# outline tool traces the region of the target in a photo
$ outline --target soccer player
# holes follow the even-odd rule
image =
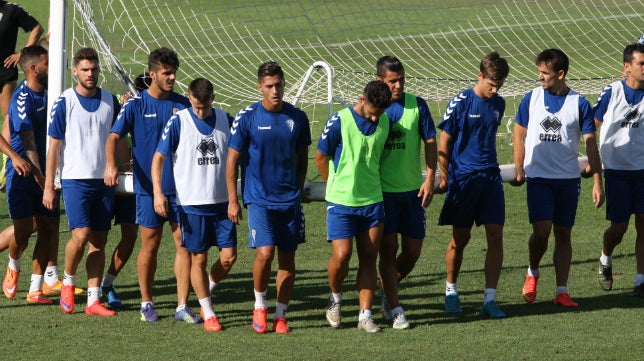
[[[54,104],[51,115],[52,119],[49,129],[50,142],[47,156],[46,179],[43,198],[43,205],[52,212],[59,206],[56,200],[59,194],[54,185],[56,170],[59,163],[62,192],[71,233],[71,237],[65,248],[65,262],[63,282],[60,299],[60,307],[66,313],[72,313],[75,308],[75,296],[76,273],[86,247],[89,243],[86,261],[87,279],[88,279],[86,315],[115,316],[115,311],[106,309],[100,300],[100,286],[105,260],[105,246],[113,211],[113,189],[104,184],[102,175],[105,168],[105,144],[111,127],[120,108],[117,98],[110,92],[97,86],[100,72],[98,53],[92,48],[80,48],[74,55],[72,63],[72,72],[77,81],[75,86],[64,91]]]
[[[623,52],[623,65],[628,74],[626,79],[609,84],[601,93],[594,109],[595,126],[600,127],[599,148],[604,167],[604,175],[606,186],[606,218],[610,221],[610,225],[603,234],[603,247],[601,252],[598,279],[603,290],[611,290],[613,282],[612,271],[612,255],[616,246],[620,244],[627,229],[631,214],[635,214],[636,238],[635,244],[636,270],[634,293],[636,297],[644,297],[644,147],[642,149],[644,118],[644,35],[641,44],[636,43],[626,46]]]
[[[445,310],[449,313],[461,313],[462,309],[458,291],[457,280],[462,262],[464,250],[470,240],[472,227],[475,221],[477,226],[484,225],[487,239],[487,251],[485,263],[485,288],[481,316],[495,318],[505,318],[505,313],[501,311],[495,301],[496,290],[503,262],[503,228],[505,217],[504,192],[497,159],[496,142],[496,134],[505,110],[505,101],[498,93],[509,73],[508,62],[495,51],[482,58],[479,67],[478,82],[475,86],[460,93],[449,102],[442,120],[438,126],[442,130],[439,138],[438,157],[441,179],[437,192],[447,192],[438,222],[439,225],[452,225],[452,237],[446,251],[446,271]]]
[[[151,173],[152,160],[164,127],[173,114],[190,106],[189,100],[173,91],[179,62],[176,52],[167,48],[158,48],[150,53],[148,59],[149,72],[152,80],[148,89],[130,99],[123,107],[116,121],[106,144],[107,164],[105,171],[105,183],[114,187],[118,181],[118,171],[115,154],[117,142],[129,132],[132,138],[134,189],[141,242],[141,247],[137,260],[137,271],[142,301],[140,311],[141,321],[156,322],[158,318],[152,299],[152,288],[157,265],[157,255],[163,235],[163,223],[169,222],[176,251],[174,269],[177,282],[177,290],[178,306],[174,315],[175,320],[190,323],[197,323],[201,321],[187,305],[190,283],[190,255],[186,249],[181,246],[181,235],[171,159],[166,159],[162,176],[162,187],[169,203],[168,217],[160,217],[154,212]]]
[[[228,217],[232,222],[238,223],[241,213],[237,189],[238,165],[241,165],[243,188],[242,196],[244,205],[248,208],[249,247],[255,249],[256,254],[253,266],[253,279],[255,299],[252,326],[257,333],[264,333],[268,330],[266,294],[271,273],[271,265],[277,246],[278,268],[276,278],[277,298],[272,330],[277,333],[287,333],[291,331],[287,323],[285,315],[294,285],[295,273],[295,253],[299,244],[305,242],[305,223],[301,202],[309,202],[303,191],[308,162],[308,148],[311,143],[309,120],[305,113],[283,99],[285,83],[283,70],[277,63],[269,61],[260,65],[258,72],[258,88],[262,95],[262,99],[240,111],[234,120],[228,145],[227,167]]]
[[[580,187],[580,175],[577,157],[580,137],[583,138],[594,182],[592,196],[595,207],[600,207],[604,201],[601,173],[601,164],[595,136],[595,127],[591,106],[583,96],[568,87],[566,83],[569,61],[565,53],[558,49],[547,49],[538,54],[535,61],[541,86],[529,91],[522,99],[516,116],[513,134],[513,149],[516,173],[513,185],[526,184],[528,210],[532,231],[528,241],[529,255],[529,266],[522,292],[523,300],[529,304],[535,301],[540,262],[547,249],[549,235],[554,229],[554,243],[553,260],[556,278],[556,293],[554,304],[566,307],[578,307],[568,294],[567,284],[572,256],[571,232],[575,219]]]
[[[420,256],[426,225],[425,209],[432,201],[437,160],[436,130],[428,105],[423,98],[405,92],[405,70],[399,59],[392,56],[383,56],[376,63],[377,79],[387,84],[392,94],[392,103],[385,111],[391,122],[391,128],[381,161],[380,170],[386,217],[380,251],[379,271],[383,290],[381,290],[382,310],[386,319],[393,319],[393,329],[409,328],[409,323],[406,318],[398,297],[399,282],[409,274]],[[426,176],[424,182],[420,168],[420,154],[421,142],[424,147]],[[401,236],[401,252],[397,258],[398,244],[398,232]]]
[[[103,278],[101,285],[102,294],[111,308],[119,310],[122,306],[122,302],[117,293],[113,285],[116,278],[125,265],[129,260],[133,252],[139,228],[136,218],[136,195],[132,194],[123,194],[115,193],[114,202],[114,225],[119,224],[121,231],[121,238],[112,255],[110,264]],[[132,159],[131,146],[131,139],[128,133],[126,136],[120,139],[117,148],[117,152],[118,168],[120,172],[131,172]],[[149,82],[144,82],[145,74],[141,74],[136,77],[134,82],[135,88],[139,93],[149,87]],[[121,95],[120,100],[123,105],[132,96],[129,92]],[[121,144],[125,141],[126,145]]]
[[[389,133],[390,121],[384,110],[390,105],[392,95],[387,84],[375,80],[367,84],[354,107],[343,109],[329,118],[318,143],[315,158],[315,162],[322,179],[326,182],[327,220],[327,239],[332,247],[332,255],[328,262],[328,277],[331,291],[326,312],[326,318],[331,327],[338,328],[341,323],[342,284],[347,275],[355,237],[359,263],[357,277],[357,287],[359,291],[359,305],[358,328],[370,333],[380,332],[380,328],[374,323],[371,310],[377,275],[376,261],[384,227],[384,206],[380,175],[380,162]]]
[[[0,0],[0,39],[3,39],[0,43],[0,108],[2,118],[6,120],[5,118],[12,95],[17,86],[18,72],[17,67],[22,52],[15,52],[16,45],[17,41],[18,29],[21,28],[26,32],[30,33],[27,41],[25,47],[35,45],[40,37],[44,30],[35,18],[19,5],[14,3]],[[10,134],[7,121],[3,121],[2,130],[2,136],[8,141],[10,141]],[[5,170],[0,171],[0,187],[4,192],[5,186]],[[3,155],[3,164],[6,164],[6,155]]]
[[[9,213],[13,223],[14,234],[9,243],[9,263],[3,283],[3,291],[8,298],[16,297],[17,283],[20,272],[20,258],[27,246],[29,238],[34,228],[34,215],[38,230],[34,251],[31,281],[27,301],[32,303],[49,304],[53,302],[42,294],[41,288],[44,272],[48,261],[50,248],[54,237],[58,237],[59,211],[49,211],[42,206],[44,178],[42,168],[45,164],[47,115],[46,106],[47,101],[48,57],[46,50],[39,46],[31,46],[23,48],[20,64],[27,80],[14,93],[11,99],[8,112],[11,147],[21,158],[26,158],[31,165],[27,166],[20,159],[12,156],[7,163],[7,196]],[[34,177],[27,176],[29,169]],[[14,166],[14,160],[19,161]]]
[[[204,329],[208,332],[219,332],[222,328],[213,310],[206,267],[208,251],[211,246],[218,246],[220,251],[216,279],[221,280],[230,270],[236,258],[236,247],[237,241],[235,224],[228,219],[228,196],[226,186],[226,173],[225,160],[227,156],[227,143],[233,118],[222,110],[212,108],[214,93],[212,83],[204,78],[197,78],[189,84],[189,99],[192,106],[178,112],[169,120],[152,161],[152,176],[155,212],[165,218],[168,212],[168,201],[162,191],[161,176],[165,159],[169,156],[172,160],[181,222],[182,245],[191,253],[191,282],[199,301],[204,322]]]

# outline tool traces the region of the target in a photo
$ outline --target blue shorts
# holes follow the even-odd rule
[[[488,170],[473,173],[458,182],[449,183],[447,192],[438,222],[439,225],[450,225],[460,228],[469,228],[476,222],[477,227],[483,224],[495,224],[504,225],[505,219],[505,201],[502,181],[499,170]]]
[[[37,184],[32,176],[25,177],[18,175],[12,167],[6,174],[6,194],[8,205],[8,211],[11,219],[17,219],[30,218],[36,214],[51,217],[60,217],[60,209],[59,205],[54,211],[49,211],[42,203],[43,192]],[[56,195],[55,204],[59,204],[59,191]]]
[[[220,250],[223,248],[229,248],[237,246],[237,236],[235,224],[228,219],[227,212],[216,215],[202,215],[190,214],[180,211],[180,222],[182,238],[181,245],[191,252],[206,252],[212,247],[217,245]]]
[[[84,179],[80,180],[62,179],[62,188],[63,198],[65,205],[66,213],[70,229],[89,227],[92,231],[109,231],[111,227],[111,221],[113,213],[113,204],[114,192],[112,188],[105,185],[103,179]]]
[[[345,206],[329,202],[327,202],[327,241],[331,241],[339,239],[352,239],[359,234],[376,226],[380,223],[384,222],[385,218],[385,213],[384,202],[381,202],[365,206],[355,207]]]
[[[575,221],[576,213],[580,191],[580,178],[563,179],[526,178],[527,203],[530,223],[541,221],[552,221],[553,224],[565,227],[572,227]]]
[[[301,205],[283,206],[275,207],[252,204],[248,204],[249,247],[254,248],[268,246],[278,246],[281,251],[288,252],[296,251],[299,244],[305,242],[305,224],[304,213]]]
[[[604,173],[605,181],[606,203],[606,219],[616,223],[625,222],[629,221],[631,214],[644,214],[644,170],[625,171],[605,170]]]
[[[179,223],[179,207],[176,202],[176,195],[166,195],[169,206],[167,219],[156,214],[154,210],[154,200],[153,196],[138,194],[136,196],[136,223],[146,228],[157,228],[162,226],[167,221],[173,223]]]
[[[415,239],[422,239],[425,237],[426,225],[426,215],[425,208],[422,207],[422,198],[417,196],[419,191],[419,190],[397,193],[383,193],[385,214],[384,227],[384,235],[390,235],[399,233]]]
[[[136,216],[136,195],[115,195],[114,200],[114,224],[116,225],[122,223],[136,224],[137,221]]]

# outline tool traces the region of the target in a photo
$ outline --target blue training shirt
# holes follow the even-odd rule
[[[145,90],[136,96],[129,99],[121,109],[111,131],[123,137],[130,132],[132,141],[134,185],[134,193],[142,195],[153,196],[153,191],[151,179],[151,165],[153,156],[157,148],[164,127],[171,117],[178,111],[190,107],[189,99],[172,91],[167,99],[155,99]],[[176,194],[171,160],[168,156],[165,162],[162,177],[162,189],[164,194],[171,195]]]
[[[298,149],[308,147],[311,143],[309,120],[305,113],[291,104],[284,101],[281,112],[270,112],[258,101],[239,112],[233,121],[228,146],[241,153],[241,162],[243,185],[243,199],[245,204],[255,204],[267,206],[286,206],[300,204],[301,199],[297,169],[297,159],[296,155]]]
[[[505,100],[496,93],[491,99],[484,99],[475,94],[473,88],[469,88],[456,96],[449,102],[442,120],[437,127],[454,138],[450,146],[450,159],[448,169],[450,179],[458,180],[474,172],[481,171],[492,168],[498,168],[496,145],[496,134],[505,110]]]
[[[26,157],[24,146],[20,137],[19,133],[25,131],[33,131],[36,148],[38,153],[41,170],[44,174],[45,170],[47,131],[47,91],[36,92],[27,86],[25,80],[18,85],[11,98],[8,110],[10,137],[10,145],[14,151],[24,158]],[[8,159],[6,166],[7,172],[15,172],[10,159]]]
[[[592,133],[596,131],[594,120],[593,111],[585,97],[579,94],[579,124],[582,134]],[[517,111],[515,122],[520,125],[526,128],[528,127],[529,119],[529,110],[532,91],[528,91],[525,95],[522,100]],[[552,94],[548,90],[544,90],[544,101],[547,112],[555,113],[559,111],[564,104],[567,96],[567,94],[560,95]]]

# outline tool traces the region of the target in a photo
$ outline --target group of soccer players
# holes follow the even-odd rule
[[[133,251],[137,223],[142,241],[136,264],[141,296],[140,320],[153,323],[159,319],[151,296],[165,221],[169,223],[175,248],[177,303],[174,320],[202,324],[208,333],[222,330],[210,297],[215,287],[230,271],[237,258],[237,224],[247,208],[249,247],[256,250],[252,271],[255,302],[251,326],[256,333],[268,332],[267,292],[274,257],[279,258],[275,282],[277,293],[272,329],[276,333],[291,332],[285,317],[296,279],[295,251],[305,240],[305,222],[302,204],[309,201],[304,189],[311,135],[308,115],[283,99],[285,83],[283,68],[271,61],[259,65],[257,77],[261,100],[242,109],[234,118],[221,109],[212,108],[215,93],[211,82],[201,77],[190,82],[188,98],[173,92],[180,58],[171,48],[157,48],[149,54],[145,86],[121,105],[114,94],[99,87],[99,56],[93,48],[81,48],[73,55],[72,70],[77,82],[54,102],[49,127],[46,114],[48,55],[43,46],[28,44],[18,58],[26,79],[13,92],[6,116],[11,139],[0,138],[0,150],[9,157],[6,165],[8,209],[13,222],[13,236],[8,236],[9,261],[2,288],[7,298],[16,297],[21,258],[31,234],[37,232],[28,302],[51,305],[49,295],[60,292],[59,307],[68,314],[75,310],[76,272],[86,249],[87,301],[85,314],[113,317],[122,304],[112,284]],[[359,303],[358,328],[370,333],[382,331],[372,317],[372,303],[379,282],[382,313],[395,330],[410,327],[398,296],[399,283],[412,271],[421,252],[426,225],[425,212],[435,193],[446,193],[438,225],[452,225],[452,236],[446,251],[445,312],[462,313],[457,280],[473,224],[484,225],[488,244],[485,265],[485,289],[480,314],[485,317],[506,317],[494,300],[503,262],[504,191],[496,152],[496,132],[505,112],[505,101],[498,93],[510,71],[508,62],[494,51],[481,59],[477,84],[453,97],[437,127],[441,132],[438,143],[434,122],[425,99],[405,92],[405,70],[398,57],[384,56],[376,62],[376,79],[368,83],[355,104],[328,118],[316,148],[315,165],[326,184],[327,238],[333,251],[327,265],[330,291],[325,317],[332,328],[342,325],[342,284],[347,275],[355,241],[359,261],[357,277]],[[612,252],[623,238],[633,213],[637,229],[635,295],[644,298],[644,191],[644,134],[639,132],[644,118],[644,40],[623,49],[624,78],[605,87],[593,109],[585,98],[567,86],[568,58],[560,49],[546,49],[535,57],[540,86],[528,92],[520,103],[514,127],[515,187],[526,183],[531,234],[528,241],[529,263],[522,295],[527,304],[536,300],[540,261],[545,253],[550,233],[554,231],[555,305],[578,307],[568,293],[567,283],[572,255],[571,237],[580,189],[578,146],[583,138],[589,163],[581,175],[593,178],[592,200],[597,208],[607,201],[607,219],[611,222],[604,234],[598,277],[602,289],[612,289]],[[42,280],[57,255],[60,194],[64,200],[71,236],[65,247],[63,282]],[[104,276],[106,237],[113,219],[129,227]],[[132,166],[135,196],[114,195],[120,172]],[[199,316],[187,306],[191,286],[199,300]],[[208,268],[208,250],[217,245],[219,259]],[[598,146],[595,131],[602,126]]]

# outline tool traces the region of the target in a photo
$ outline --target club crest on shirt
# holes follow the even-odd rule
[[[290,119],[289,118],[286,122],[286,124],[288,127],[291,133],[293,132],[294,124],[294,120]]]

